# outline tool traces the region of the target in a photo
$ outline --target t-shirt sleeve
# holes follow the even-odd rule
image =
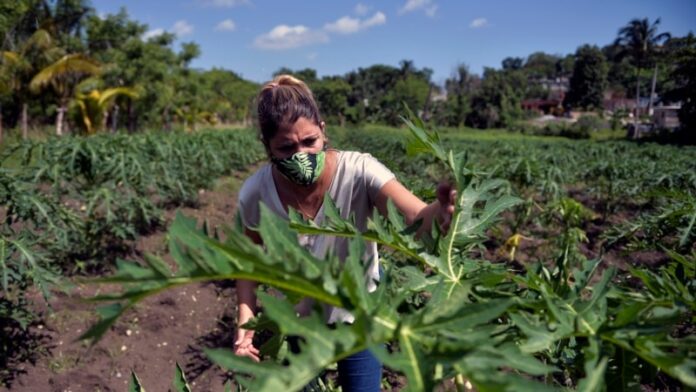
[[[259,205],[260,199],[258,196],[258,192],[254,192],[256,184],[252,183],[254,179],[249,178],[243,185],[240,191],[238,201],[238,212],[244,226],[250,229],[254,229],[258,226],[260,219],[260,212]]]
[[[366,153],[362,155],[363,166],[362,164],[363,176],[370,200],[374,203],[381,188],[388,182],[395,178],[394,173],[370,154]]]

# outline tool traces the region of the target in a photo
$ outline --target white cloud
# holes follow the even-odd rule
[[[359,19],[345,16],[332,23],[329,23],[324,26],[324,29],[328,31],[333,33],[348,34],[358,32],[361,24]]]
[[[372,7],[366,5],[362,3],[358,3],[355,7],[354,11],[357,15],[361,16],[365,15],[369,12]]]
[[[323,31],[314,31],[302,25],[293,26],[283,25],[278,25],[269,32],[257,37],[253,43],[256,48],[267,50],[283,50],[316,44],[329,42],[329,38]]]
[[[488,25],[488,22],[486,18],[481,17],[473,20],[470,24],[470,28],[474,28],[475,29],[484,27]]]
[[[229,19],[226,19],[217,24],[215,30],[222,31],[233,31],[236,29],[236,25],[233,20]]]
[[[230,8],[242,5],[249,5],[251,4],[249,0],[199,0],[203,5],[208,6],[226,8]]]
[[[317,59],[318,57],[318,53],[314,52],[307,54],[307,58],[309,61],[313,61]]]
[[[386,23],[386,16],[381,12],[376,12],[371,18],[363,20],[357,18],[353,18],[349,16],[345,16],[332,23],[329,23],[324,26],[325,30],[332,33],[345,34],[352,34],[368,28]]]
[[[385,24],[386,22],[386,15],[381,12],[377,12],[369,19],[363,22],[363,26],[368,27]]]
[[[433,17],[437,9],[437,5],[431,0],[407,0],[405,4],[399,9],[399,14],[402,14],[424,9],[427,15]]]
[[[158,36],[164,33],[165,32],[162,28],[158,28],[156,29],[150,30],[146,32],[142,35],[142,39],[145,40],[147,40],[156,36]]]
[[[180,20],[176,22],[175,23],[172,28],[172,32],[178,37],[181,37],[192,34],[195,27],[184,20]]]

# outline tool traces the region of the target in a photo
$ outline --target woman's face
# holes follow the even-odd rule
[[[323,121],[319,126],[306,118],[300,117],[294,124],[281,126],[273,138],[269,141],[268,146],[271,156],[280,159],[288,158],[297,152],[318,153],[323,150],[325,142],[324,127]]]

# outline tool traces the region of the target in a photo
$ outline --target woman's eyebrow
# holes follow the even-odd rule
[[[286,138],[288,139],[282,139],[278,141],[278,145],[284,146],[287,145],[292,145],[296,144],[295,140],[290,138]],[[312,135],[308,135],[301,138],[300,141],[305,141],[309,139],[315,139],[319,137],[319,134],[314,134]]]

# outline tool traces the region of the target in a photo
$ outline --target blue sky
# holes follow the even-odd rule
[[[316,69],[319,75],[342,75],[351,70],[376,64],[398,65],[402,59],[413,60],[417,67],[428,67],[434,70],[433,80],[441,84],[460,63],[467,64],[472,72],[481,73],[484,65],[499,68],[502,59],[508,56],[524,57],[536,51],[558,54],[572,53],[581,44],[606,45],[614,39],[619,28],[633,18],[661,18],[660,32],[665,31],[681,36],[696,30],[696,0],[594,0],[580,1],[558,0],[405,0],[379,1],[313,0],[303,1],[239,0],[91,0],[99,14],[115,13],[124,6],[132,18],[149,26],[148,34],[166,31],[177,34],[177,43],[193,41],[200,45],[203,54],[191,64],[199,68],[221,67],[235,71],[244,78],[259,82],[268,80],[274,71],[283,66],[295,69],[310,67]]]

